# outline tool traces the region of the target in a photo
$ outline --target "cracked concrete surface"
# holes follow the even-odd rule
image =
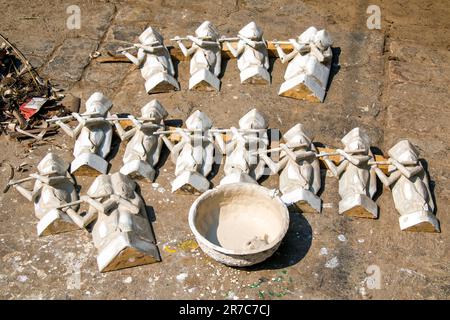
[[[252,268],[236,269],[223,266],[205,256],[196,245],[187,223],[188,208],[196,197],[170,194],[170,182],[174,177],[174,166],[165,152],[155,184],[138,182],[151,217],[162,259],[159,263],[102,274],[97,271],[94,248],[89,234],[82,231],[41,238],[36,237],[36,221],[31,203],[24,202],[14,190],[0,196],[0,298],[5,299],[164,299],[324,299],[448,299],[450,294],[449,218],[446,210],[449,203],[449,143],[448,78],[450,10],[445,1],[379,1],[382,15],[382,30],[368,30],[366,25],[368,1],[317,2],[313,1],[220,1],[214,5],[204,1],[87,1],[79,4],[81,11],[81,30],[66,29],[66,9],[73,1],[11,1],[1,0],[0,32],[19,47],[35,66],[54,83],[81,97],[83,103],[92,92],[100,90],[114,101],[113,112],[137,112],[149,99],[158,98],[169,112],[170,118],[184,120],[195,108],[206,112],[217,126],[226,127],[237,124],[240,117],[255,106],[267,116],[270,127],[285,131],[300,121],[316,136],[314,140],[338,147],[343,135],[355,126],[365,127],[372,139],[372,144],[385,152],[398,140],[407,138],[417,145],[428,166],[442,230],[440,234],[401,233],[390,190],[379,191],[376,201],[380,208],[379,220],[365,220],[342,217],[336,212],[339,199],[336,179],[326,177],[321,195],[324,202],[323,214],[318,215],[291,212],[290,229],[280,248],[270,260]],[[189,63],[176,64],[182,91],[148,96],[145,92],[140,72],[130,64],[99,64],[88,57],[96,49],[113,51],[127,41],[133,41],[149,25],[158,27],[166,38],[192,33],[203,20],[212,20],[222,33],[231,36],[252,19],[265,30],[265,38],[282,40],[298,35],[311,25],[327,28],[334,39],[334,57],[330,88],[322,105],[277,97],[277,92],[286,67],[275,59],[272,68],[272,86],[241,86],[235,59],[225,62],[221,92],[188,92]],[[32,172],[41,158],[51,149],[70,161],[73,143],[61,132],[46,143],[32,146],[0,137],[1,159],[16,163],[27,162]],[[120,169],[125,145],[115,138],[110,172]],[[367,287],[367,268],[378,265],[381,275],[380,290]],[[82,193],[86,191],[93,178],[76,178]],[[278,178],[272,175],[261,183],[268,187],[277,187]],[[221,167],[212,181],[216,186],[223,172]],[[1,166],[0,175],[4,183],[7,174]]]

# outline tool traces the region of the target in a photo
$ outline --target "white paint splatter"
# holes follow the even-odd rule
[[[338,236],[338,240],[342,242],[345,242],[347,240],[345,236],[346,235],[341,234],[339,235]]]
[[[322,247],[319,252],[320,255],[327,255],[328,253],[328,249],[326,247]]]
[[[19,275],[17,278],[18,281],[24,283],[22,282],[26,282],[28,279],[29,278],[25,275]]]
[[[182,273],[176,276],[177,281],[183,282],[188,276],[188,273]]]
[[[363,243],[366,241],[363,239],[358,239],[358,243]]]
[[[166,190],[162,187],[160,187],[156,190],[160,193],[164,193]]]
[[[131,276],[129,276],[122,281],[124,284],[130,284],[133,280]]]
[[[332,258],[326,262],[325,267],[328,268],[333,269],[339,266],[339,262],[337,257],[334,257]]]

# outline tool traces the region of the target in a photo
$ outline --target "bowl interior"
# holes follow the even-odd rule
[[[247,185],[230,185],[223,188],[219,188],[210,193],[200,200],[197,207],[197,211],[194,221],[195,226],[198,232],[211,243],[225,249],[232,250],[238,253],[243,253],[260,249],[267,249],[273,242],[277,243],[286,231],[288,222],[287,211],[285,206],[280,202],[270,196],[265,189],[259,186]]]

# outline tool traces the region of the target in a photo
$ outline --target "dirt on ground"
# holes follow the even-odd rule
[[[197,247],[187,222],[188,210],[196,196],[172,194],[170,183],[174,177],[174,166],[165,152],[154,184],[138,181],[143,199],[148,207],[162,260],[158,263],[106,273],[97,271],[96,254],[90,233],[82,231],[37,238],[33,205],[13,190],[0,195],[0,299],[11,299],[448,299],[450,295],[450,218],[447,211],[450,193],[449,131],[450,35],[450,8],[447,1],[276,1],[219,1],[215,4],[205,1],[77,1],[81,11],[81,29],[67,29],[68,8],[74,1],[0,1],[0,32],[19,48],[42,75],[69,93],[81,97],[84,111],[84,102],[94,91],[101,91],[113,100],[113,112],[139,113],[140,107],[156,97],[169,112],[169,118],[184,120],[197,108],[206,113],[219,128],[237,125],[239,118],[254,107],[266,115],[270,128],[279,128],[283,133],[297,123],[302,123],[314,134],[314,141],[340,148],[340,139],[351,129],[358,126],[368,131],[373,146],[385,152],[399,140],[408,139],[417,146],[430,175],[441,232],[436,234],[401,232],[390,190],[380,186],[375,199],[379,207],[378,220],[350,218],[338,215],[338,180],[323,173],[323,186],[320,195],[325,205],[322,214],[303,214],[292,211],[289,231],[277,252],[268,260],[254,267],[242,269],[226,267],[209,258]],[[284,40],[297,36],[311,25],[328,30],[334,39],[332,71],[325,103],[312,103],[279,97],[277,93],[286,67],[277,59],[271,62],[272,85],[263,86],[244,86],[240,84],[236,60],[224,61],[221,91],[210,93],[188,91],[189,63],[181,62],[176,65],[181,91],[147,96],[140,72],[129,63],[99,64],[89,56],[96,50],[114,51],[126,41],[133,42],[147,26],[157,27],[166,38],[191,34],[203,20],[213,21],[223,35],[234,36],[241,27],[253,20],[262,27],[266,40]],[[73,141],[61,132],[53,137],[32,145],[0,136],[0,160],[17,165],[27,163],[29,171],[16,175],[16,179],[36,170],[36,165],[45,154],[52,150],[71,162]],[[110,173],[120,168],[125,147],[114,137]],[[381,29],[369,29],[367,8],[373,4],[381,8]],[[86,192],[94,178],[76,177],[82,193]],[[271,176],[261,182],[264,187],[277,188],[278,176]],[[216,186],[223,175],[222,166],[211,181]],[[1,182],[6,182],[9,170],[0,167]],[[371,281],[374,272],[381,277],[377,287]]]

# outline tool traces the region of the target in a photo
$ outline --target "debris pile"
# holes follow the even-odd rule
[[[58,126],[50,125],[44,120],[56,115],[60,116],[65,114],[64,108],[57,102],[63,98],[63,95],[55,91],[47,81],[43,81],[22,53],[4,37],[0,34],[0,132],[14,138],[32,138],[40,140],[47,134],[56,132]]]

